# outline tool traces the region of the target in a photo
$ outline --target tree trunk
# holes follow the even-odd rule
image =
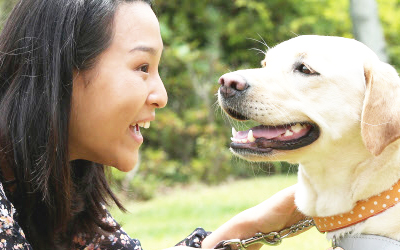
[[[380,23],[378,12],[378,8],[376,0],[350,0],[350,11],[353,24],[353,31],[355,38],[359,41],[363,43],[373,50],[378,56],[381,60],[387,62],[388,58],[386,51],[386,47],[383,30]]]

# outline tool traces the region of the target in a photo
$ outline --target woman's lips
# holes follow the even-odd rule
[[[142,142],[143,144],[143,137],[140,131],[140,127],[139,124],[134,124],[136,125],[130,125],[129,129],[130,129],[131,134],[135,141],[141,144]]]

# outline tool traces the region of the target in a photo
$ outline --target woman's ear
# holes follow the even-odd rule
[[[361,126],[361,132],[364,143],[366,147],[373,155],[377,156],[391,143],[400,138],[400,79],[395,69],[390,65],[374,59],[374,62],[369,62],[364,65],[364,71],[366,82],[366,90],[362,113]]]

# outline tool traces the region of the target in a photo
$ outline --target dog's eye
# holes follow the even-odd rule
[[[319,73],[317,72],[306,65],[304,64],[300,64],[296,69],[296,71],[298,71],[304,74],[311,75],[316,75]]]
[[[302,65],[299,67],[299,71],[305,74],[312,74],[312,72],[306,65]]]

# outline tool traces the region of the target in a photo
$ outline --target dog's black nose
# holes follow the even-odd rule
[[[220,93],[226,98],[231,97],[242,91],[246,90],[249,86],[249,85],[245,79],[241,76],[237,74],[233,73],[227,73],[220,77],[219,82],[220,86],[221,85],[220,89]]]

